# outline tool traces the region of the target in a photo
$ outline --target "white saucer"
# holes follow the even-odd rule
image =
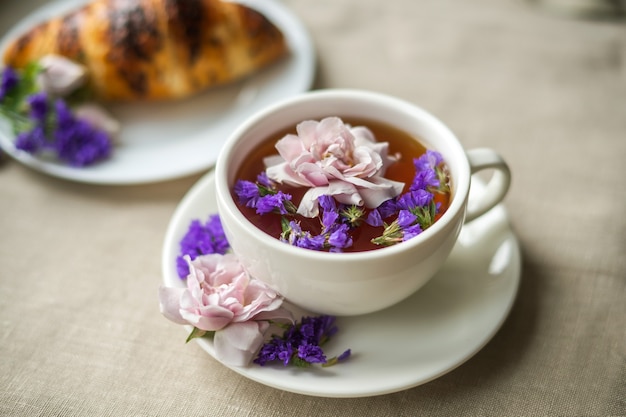
[[[327,354],[332,357],[351,347],[352,355],[348,361],[329,368],[302,369],[286,368],[281,365],[263,367],[253,364],[246,367],[231,367],[234,371],[252,380],[278,389],[312,396],[335,397],[361,397],[391,393],[417,386],[439,377],[459,366],[479,351],[497,332],[512,307],[519,285],[521,269],[521,258],[517,239],[509,227],[506,211],[501,205],[480,218],[464,226],[458,242],[443,269],[425,286],[402,303],[380,312],[362,316],[337,318],[339,331],[325,347]],[[164,242],[162,263],[164,282],[167,286],[183,286],[176,272],[175,261],[179,248],[179,243],[192,219],[204,221],[212,214],[217,213],[213,172],[209,172],[194,185],[180,203],[169,225]],[[214,357],[212,341],[207,339],[195,339],[205,351]],[[474,177],[471,194],[478,194],[484,191],[484,184]]]
[[[13,144],[14,136],[7,120],[0,117],[0,147],[15,159],[28,166],[49,175],[80,182],[106,184],[133,184],[153,182],[181,177],[205,170],[212,166],[223,143],[238,124],[254,113],[272,103],[310,89],[313,81],[315,68],[315,52],[307,31],[298,18],[278,0],[241,0],[241,2],[260,11],[276,24],[285,34],[291,53],[287,59],[269,67],[238,83],[209,90],[190,99],[164,103],[120,104],[108,107],[121,124],[122,132],[111,159],[87,168],[72,168],[53,160],[34,156],[16,149]],[[77,7],[87,0],[56,0],[32,12],[15,25],[0,41],[0,51],[4,50],[8,41],[35,23]],[[10,13],[14,9],[24,10],[26,6],[21,3],[6,8],[2,13]],[[0,28],[1,34],[8,28]]]

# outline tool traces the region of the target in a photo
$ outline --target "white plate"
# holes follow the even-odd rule
[[[520,280],[521,260],[518,242],[509,226],[505,209],[499,206],[482,217],[464,226],[456,246],[442,270],[425,286],[402,303],[380,312],[362,316],[337,318],[339,331],[325,347],[327,354],[334,356],[351,347],[352,355],[348,361],[329,368],[302,369],[286,368],[281,365],[263,367],[253,364],[246,367],[231,367],[234,371],[252,380],[278,389],[307,395],[329,397],[362,397],[396,392],[425,383],[441,376],[462,364],[476,353],[493,337],[504,321],[513,304]],[[206,221],[210,214],[217,213],[213,172],[209,172],[197,182],[182,200],[169,224],[164,243],[162,263],[165,286],[183,286],[176,273],[175,262],[180,242],[193,218]],[[205,351],[214,357],[213,341],[206,339],[195,339]],[[485,186],[477,179],[473,179],[472,193],[481,193]]]
[[[234,84],[209,90],[197,96],[176,102],[114,105],[109,108],[115,117],[121,122],[122,132],[111,159],[87,168],[72,168],[52,160],[34,156],[15,149],[13,142],[14,138],[7,120],[0,119],[0,147],[17,160],[35,169],[54,176],[81,182],[105,184],[138,184],[176,178],[202,171],[212,166],[223,143],[238,124],[252,114],[275,101],[306,91],[311,88],[315,69],[315,53],[309,35],[297,17],[277,0],[242,0],[241,2],[260,11],[276,24],[285,34],[291,52],[288,58],[259,72],[244,80]],[[14,36],[38,21],[60,14],[85,2],[85,0],[57,0],[38,9],[19,22],[0,42],[0,52],[6,48],[5,44]]]

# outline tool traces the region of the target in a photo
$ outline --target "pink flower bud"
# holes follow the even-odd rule
[[[42,71],[38,76],[37,81],[41,89],[48,93],[60,96],[66,96],[85,83],[87,75],[87,71],[85,67],[59,55],[46,55],[39,61]]]

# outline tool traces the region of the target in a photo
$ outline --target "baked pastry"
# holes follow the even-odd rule
[[[65,15],[40,23],[10,43],[4,53],[4,64],[20,68],[49,54],[62,55],[85,66],[88,70],[90,87],[98,99],[111,101],[160,100],[186,97],[207,88],[231,82],[250,74],[286,55],[287,47],[283,34],[275,25],[257,11],[240,4],[217,0],[95,0]]]

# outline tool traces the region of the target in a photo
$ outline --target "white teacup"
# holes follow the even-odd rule
[[[226,142],[218,158],[215,173],[218,210],[225,232],[233,250],[240,258],[253,277],[265,281],[283,295],[289,302],[312,312],[337,315],[357,315],[377,311],[395,304],[411,295],[428,281],[441,267],[452,250],[463,224],[482,215],[500,202],[509,188],[510,172],[507,165],[497,153],[489,149],[474,149],[466,152],[454,134],[441,122],[429,113],[406,101],[373,92],[349,90],[321,90],[303,94],[281,102],[256,114],[243,123]],[[294,127],[303,120],[319,120],[328,116],[349,117],[379,121],[396,127],[418,138],[425,147],[440,152],[449,168],[452,187],[451,205],[440,219],[416,237],[396,245],[365,252],[339,253],[320,252],[291,246],[267,234],[252,224],[239,210],[231,194],[237,170],[245,162],[253,148],[270,135],[286,127]],[[483,169],[495,170],[480,200],[468,202],[472,174]]]

